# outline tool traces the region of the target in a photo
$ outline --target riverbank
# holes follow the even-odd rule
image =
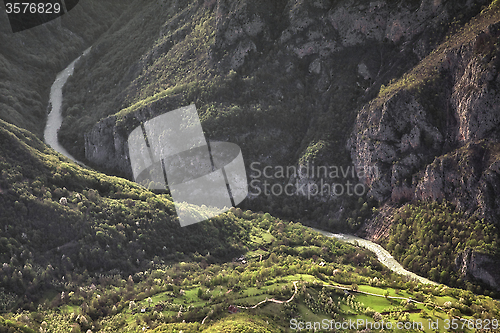
[[[382,264],[398,274],[407,276],[409,278],[420,282],[426,284],[430,284],[437,285],[439,284],[426,278],[418,275],[403,268],[401,264],[394,259],[391,254],[380,245],[365,239],[351,235],[342,233],[336,234],[314,228],[310,228],[328,237],[332,237],[351,244],[355,245],[360,246],[367,249],[376,254],[377,258]]]

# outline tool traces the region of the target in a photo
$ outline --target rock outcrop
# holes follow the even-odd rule
[[[120,96],[140,94],[137,82],[149,83],[144,73],[162,71],[154,64],[190,36],[192,28],[181,24],[188,18],[210,7],[213,17],[214,40],[208,51],[208,61],[197,66],[209,66],[202,72],[214,72],[223,76],[235,71],[242,77],[250,77],[259,71],[268,73],[274,77],[267,82],[245,83],[230,98],[216,96],[210,100],[190,100],[203,112],[209,103],[246,105],[248,109],[258,104],[268,109],[265,124],[267,133],[282,133],[281,138],[296,137],[283,143],[288,148],[276,158],[273,151],[275,144],[262,144],[262,135],[246,135],[246,143],[257,151],[252,158],[271,156],[266,162],[274,164],[284,160],[298,163],[308,145],[313,146],[320,140],[333,142],[321,146],[318,152],[323,164],[338,164],[338,154],[346,155],[343,148],[346,138],[329,139],[331,128],[324,128],[326,123],[342,117],[345,125],[334,125],[347,132],[353,121],[352,114],[362,100],[367,100],[377,92],[379,85],[390,77],[399,76],[431,51],[434,37],[445,34],[442,27],[460,12],[473,13],[472,7],[480,4],[464,0],[452,3],[441,1],[402,2],[395,6],[393,1],[360,2],[352,0],[339,3],[327,1],[276,1],[271,3],[263,1],[235,1],[219,0],[191,6],[174,17],[161,28],[160,37],[154,47],[140,58],[119,84],[131,83]],[[130,176],[124,139],[132,128],[120,127],[113,115],[85,131],[85,155],[91,164],[106,170]],[[430,125],[424,125],[421,119],[414,132],[404,139],[406,145],[416,144],[420,136],[432,135],[437,147],[441,139]],[[294,124],[283,125],[283,115],[272,115],[273,109],[299,96],[302,101],[293,105],[300,111],[295,115],[286,114]],[[256,131],[255,120],[250,118],[248,122],[223,134],[229,141],[237,142],[230,132],[249,133]],[[408,155],[409,160],[396,167],[401,174],[407,174],[406,167],[421,157]],[[84,103],[92,113],[92,96],[87,96]],[[381,154],[391,154],[390,149],[382,145],[379,150]],[[136,119],[142,119],[144,112],[138,109]],[[329,120],[324,121],[321,117],[330,110]],[[171,95],[165,97],[166,101],[176,97]],[[133,73],[142,78],[129,77]],[[96,113],[101,106],[95,105]],[[118,96],[109,96],[110,101]],[[336,146],[333,152],[327,149]],[[246,99],[242,104],[242,94]],[[255,95],[256,90],[263,94]],[[418,149],[409,147],[408,151]],[[380,183],[379,187],[388,186]],[[156,115],[159,111],[150,113]]]
[[[443,136],[437,128],[432,123],[424,108],[409,91],[400,91],[378,106],[376,101],[371,103],[362,109],[358,115],[353,136],[348,144],[351,149],[351,156],[357,167],[362,168],[376,167],[379,171],[377,179],[367,175],[363,180],[370,189],[368,195],[373,197],[380,202],[408,192],[408,188],[412,186],[412,175],[426,164],[429,160],[429,154],[439,154],[443,141]]]
[[[498,260],[487,255],[475,252],[470,249],[466,249],[456,257],[455,262],[456,269],[461,272],[462,276],[467,278],[472,277],[495,288],[500,289],[499,280],[500,282],[500,269],[498,265]]]
[[[468,28],[468,32],[454,37],[420,63],[415,69],[402,79],[383,89],[378,97],[363,107],[358,114],[352,134],[347,146],[354,162],[359,168],[378,167],[377,177],[366,176],[362,180],[370,189],[368,194],[383,205],[396,205],[404,201],[449,202],[460,211],[498,226],[500,214],[500,95],[500,77],[498,70],[500,63],[500,49],[497,45],[500,38],[500,15],[496,14],[484,17],[482,22]],[[494,288],[498,288],[498,258],[468,250],[459,255],[455,262],[457,269],[462,276],[479,280]],[[365,225],[362,232],[368,233],[368,237],[375,237],[380,228],[377,223],[381,216],[376,216]]]
[[[100,121],[97,125],[93,127],[91,131],[85,134],[85,157],[95,165],[100,166],[105,165],[107,170],[110,172],[130,177],[132,173],[127,147],[127,136],[121,135],[116,126],[116,116],[110,116]]]
[[[85,134],[85,157],[95,165],[104,167],[110,172],[127,177],[132,178],[132,171],[129,156],[127,139],[130,132],[143,122],[167,111],[176,109],[182,105],[179,98],[173,97],[156,101],[139,108],[135,112],[127,114],[123,116],[115,115],[110,116],[100,121],[93,127],[91,131]]]
[[[454,204],[459,210],[470,213],[475,213],[479,216],[487,218],[490,222],[496,222],[500,216],[500,161],[497,152],[500,147],[500,144],[483,141],[479,143],[470,143],[463,147],[446,155],[437,157],[434,162],[426,166],[422,178],[418,181],[414,194],[417,199],[428,201],[440,201],[444,199]]]
[[[439,68],[438,72],[426,77],[415,87],[403,87],[368,104],[360,111],[348,146],[353,160],[359,167],[378,166],[379,178],[367,178],[363,180],[371,189],[369,194],[380,202],[418,199],[425,200],[446,200],[455,204],[460,210],[472,213],[477,212],[491,220],[496,220],[500,213],[496,199],[500,184],[498,149],[500,115],[500,77],[496,69],[500,64],[500,53],[492,44],[500,35],[497,31],[500,24],[492,24],[468,43],[444,51],[433,65]]]

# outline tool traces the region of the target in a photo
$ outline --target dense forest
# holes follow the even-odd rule
[[[426,204],[422,203],[419,205],[409,204],[400,209],[394,216],[395,221],[392,225],[389,237],[384,242],[384,246],[409,270],[428,277],[432,280],[448,285],[465,287],[472,291],[482,293],[483,289],[477,285],[473,286],[470,281],[464,281],[455,267],[455,259],[459,253],[467,248],[477,252],[499,256],[499,236],[495,226],[475,217],[465,217],[452,206],[445,203],[439,203]]]

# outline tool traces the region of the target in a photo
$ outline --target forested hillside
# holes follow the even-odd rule
[[[115,272],[125,276],[150,266],[168,261],[180,261],[191,258],[195,252],[204,254],[211,253],[211,258],[226,259],[240,253],[249,237],[250,223],[238,223],[233,215],[222,215],[209,223],[199,224],[186,228],[181,228],[174,213],[174,207],[169,195],[157,195],[131,182],[78,167],[46,146],[31,133],[1,122],[0,161],[1,165],[0,198],[2,228],[0,242],[0,259],[3,263],[1,285],[4,289],[19,296],[24,295],[23,303],[28,306],[42,295],[45,288],[50,288],[53,278],[57,280],[68,274],[88,272]]]
[[[0,125],[0,204],[2,208],[0,242],[1,279],[0,284],[0,330],[7,332],[119,332],[152,329],[156,331],[215,332],[281,332],[290,327],[291,320],[342,320],[364,318],[369,321],[403,321],[419,323],[461,315],[476,326],[476,320],[498,326],[500,306],[490,298],[443,286],[423,285],[389,271],[370,252],[325,237],[297,223],[282,221],[270,215],[235,209],[205,222],[182,228],[173,214],[173,203],[168,195],[153,193],[129,181],[91,171],[76,165],[47,147],[32,134],[2,121]],[[229,304],[240,314],[226,314]],[[421,303],[411,304],[412,298]]]

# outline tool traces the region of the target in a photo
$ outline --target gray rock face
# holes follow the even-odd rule
[[[459,209],[470,213],[474,212],[491,221],[496,221],[500,215],[500,203],[499,199],[500,191],[500,161],[490,155],[492,151],[498,149],[497,144],[470,144],[452,153],[436,158],[434,162],[427,166],[416,187],[415,198],[428,201],[437,201],[445,199],[452,203]]]
[[[363,42],[367,39],[374,39],[380,41],[386,39],[393,42],[398,42],[402,40],[409,40],[414,36],[421,33],[430,24],[438,24],[448,19],[449,14],[447,8],[443,5],[443,1],[422,1],[420,6],[416,9],[405,6],[392,6],[385,1],[373,1],[368,3],[356,4],[352,1],[344,4],[329,13],[328,17],[341,36],[343,46],[352,46]]]
[[[210,51],[210,58],[215,68],[222,72],[237,70],[254,71],[260,66],[272,66],[274,72],[285,75],[305,69],[306,76],[291,82],[289,87],[272,86],[269,90],[269,96],[262,96],[258,102],[264,105],[275,103],[274,99],[283,99],[283,93],[305,95],[316,101],[317,105],[311,108],[327,109],[333,98],[342,103],[343,90],[353,91],[362,86],[362,91],[369,91],[387,75],[395,75],[394,64],[384,64],[383,57],[373,46],[389,41],[400,51],[423,56],[430,52],[429,35],[440,24],[449,19],[450,13],[457,8],[468,9],[468,2],[464,0],[449,4],[439,1],[423,1],[419,4],[402,2],[397,6],[389,5],[387,1],[363,2],[351,0],[335,3],[320,1],[313,2],[284,0],[271,2],[257,1],[237,1],[219,0],[213,7],[215,15],[215,40]],[[115,117],[111,116],[98,122],[85,136],[85,157],[95,166],[130,176],[125,139],[131,128],[121,126]],[[133,82],[136,76],[161,57],[176,43],[185,38],[188,32],[182,29],[171,35],[167,33],[185,19],[197,10],[195,5],[185,13],[177,16],[160,30],[160,36],[166,36],[136,63],[122,81]],[[408,159],[394,166],[396,175],[409,174],[413,161],[421,158],[416,152],[411,156],[411,151],[419,150],[418,142],[426,133],[438,137],[429,124],[423,125],[424,120],[418,120],[415,130],[400,139],[401,149],[407,151]],[[367,145],[366,149],[376,149],[382,163],[392,163],[397,151],[383,139],[379,143]],[[360,60],[352,70],[347,68],[340,72],[334,65],[340,57],[344,57],[355,49]],[[378,182],[369,182],[380,189],[372,191],[377,198],[388,197],[388,187],[395,178],[390,176]],[[391,131],[383,118],[379,135],[384,137],[384,131]],[[303,138],[304,142],[316,140],[313,127],[308,130],[311,137]],[[269,124],[270,131],[283,131],[278,124]],[[148,113],[143,110],[136,110],[136,121]],[[152,105],[150,115],[157,115],[162,111]],[[263,146],[259,154],[270,155]],[[385,117],[392,117],[391,110],[387,111]],[[410,44],[418,45],[417,49],[411,50]],[[290,149],[289,156],[299,154]],[[335,152],[331,152],[332,158],[334,164]],[[173,102],[174,107],[184,106]],[[418,108],[417,102],[413,101],[414,107]],[[287,136],[296,133],[283,133]],[[249,129],[242,129],[243,134]]]
[[[470,249],[466,249],[455,258],[455,265],[457,270],[460,271],[463,276],[468,277],[473,277],[495,288],[499,288],[498,280],[500,282],[500,270],[495,260],[487,255],[475,252]]]
[[[250,54],[262,48],[257,45],[278,43],[301,58],[314,55],[324,58],[343,49],[362,45],[371,41],[401,43],[408,42],[427,31],[431,31],[450,19],[452,7],[441,0],[424,0],[419,5],[402,2],[396,6],[385,1],[362,2],[351,0],[333,4],[326,1],[316,1],[312,4],[306,1],[276,1],[272,4],[255,2],[236,3],[225,0],[219,0],[217,6],[216,41],[214,50],[222,55],[221,63],[229,64],[230,69],[236,69],[242,66]],[[416,41],[417,47],[414,52],[422,57],[428,54],[429,46],[425,38]],[[467,11],[473,5],[468,1],[458,1],[453,4]],[[317,64],[311,64],[313,73],[319,71]]]
[[[129,176],[131,176],[132,172],[129,160],[128,151],[126,144],[127,137],[120,135],[116,127],[116,116],[111,116],[102,120],[96,125],[94,126],[90,132],[85,135],[85,157],[94,164],[99,165],[106,165],[107,169],[122,174]]]
[[[443,136],[437,128],[431,123],[423,106],[417,102],[414,96],[406,91],[401,91],[380,105],[372,103],[363,108],[358,116],[353,135],[348,144],[351,150],[351,156],[356,166],[360,168],[377,167],[379,171],[379,178],[371,178],[367,177],[363,180],[370,188],[368,195],[379,201],[383,201],[399,194],[402,188],[411,186],[413,173],[425,165],[429,152],[438,152],[443,142]]]
[[[370,194],[380,202],[390,199],[397,201],[404,199],[441,200],[445,199],[456,204],[459,209],[469,212],[479,212],[481,216],[492,219],[497,217],[500,212],[494,205],[500,184],[500,176],[496,159],[496,148],[498,140],[500,119],[500,93],[496,83],[499,78],[497,68],[498,58],[496,54],[482,55],[477,52],[479,40],[495,39],[497,35],[488,32],[480,35],[470,43],[459,48],[446,51],[440,64],[441,68],[436,86],[451,87],[432,92],[434,105],[429,103],[425,106],[418,102],[427,99],[416,89],[411,90],[401,89],[383,100],[370,103],[360,111],[348,146],[353,160],[359,166],[377,166],[381,172],[379,179],[364,179],[365,183],[371,187]],[[496,31],[493,25],[488,30]]]
[[[98,122],[85,136],[85,152],[86,158],[94,164],[105,168],[109,171],[132,179],[132,171],[129,157],[128,146],[128,137],[129,133],[143,122],[156,116],[175,109],[182,106],[178,96],[173,96],[172,98],[159,100],[151,103],[138,109],[134,112],[123,116],[110,116]]]
[[[462,50],[455,55],[451,55],[450,58],[456,57],[456,59],[449,60],[453,63],[458,65],[453,70],[456,82],[451,97],[451,107],[455,114],[458,121],[457,141],[462,144],[487,137],[496,129],[500,121],[500,94],[496,87],[500,79],[498,75],[496,59],[489,60],[481,57],[474,57],[472,50],[478,46],[473,46],[471,50],[466,51]],[[482,36],[479,36],[474,43],[478,43]],[[460,61],[459,59],[469,59],[469,61]],[[493,38],[495,36],[488,35]]]

